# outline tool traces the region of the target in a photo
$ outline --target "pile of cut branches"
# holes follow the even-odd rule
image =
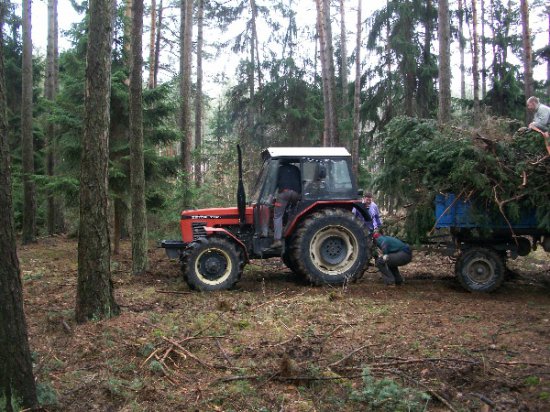
[[[399,116],[389,123],[380,137],[383,143],[376,157],[378,169],[374,183],[376,190],[384,194],[382,202],[387,209],[395,211],[407,206],[404,230],[409,242],[421,242],[434,225],[434,198],[437,193],[455,193],[463,199],[475,199],[477,205],[483,205],[482,213],[499,214],[511,222],[519,218],[522,211],[533,210],[536,215],[539,227],[550,230],[550,182],[548,178],[550,171],[550,158],[547,154],[543,137],[539,133],[524,129],[512,134],[496,119],[486,123],[482,129],[468,130],[451,126],[440,129],[434,121]]]

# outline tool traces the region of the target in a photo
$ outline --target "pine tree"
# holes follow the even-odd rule
[[[191,160],[192,142],[191,113],[191,70],[192,48],[192,26],[193,0],[181,0],[180,61],[180,102],[181,106],[180,113],[181,147],[181,163],[184,192],[183,199],[183,206],[187,208],[190,204],[190,196],[189,189],[192,173],[192,164]]]
[[[36,241],[36,200],[35,185],[33,180],[34,170],[33,118],[33,82],[32,47],[31,24],[32,19],[31,14],[31,0],[23,0],[23,53],[22,86],[21,119],[21,136],[24,196],[23,228],[22,239],[23,243],[26,244]]]
[[[438,120],[439,124],[445,124],[450,120],[451,110],[451,91],[450,87],[451,83],[450,56],[450,20],[448,2],[447,0],[439,0],[438,19],[439,58],[439,97]]]
[[[132,273],[136,275],[143,274],[148,268],[147,245],[147,219],[145,199],[144,154],[142,87],[142,68],[143,64],[142,49],[143,15],[143,0],[133,0],[132,12],[131,39],[130,81],[129,94],[129,118],[130,140],[130,167],[132,230]]]
[[[24,314],[22,288],[19,264],[16,248],[16,240],[13,222],[13,210],[11,188],[11,177],[8,140],[7,103],[4,66],[4,18],[7,11],[6,2],[1,2],[0,7],[0,208],[3,212],[0,217],[0,257],[2,262],[0,269],[0,407],[4,407],[7,412],[12,412],[14,407],[18,409],[33,409],[38,406],[35,382],[33,375],[31,354],[28,341],[27,327]]]
[[[113,0],[96,0],[90,3],[89,18],[89,30],[87,50],[85,117],[84,131],[82,142],[80,185],[80,217],[78,249],[78,283],[75,315],[78,322],[85,322],[92,319],[110,318],[118,314],[120,310],[114,298],[110,267],[110,246],[108,216],[108,158],[110,111],[111,57],[113,31],[113,19],[114,5]]]

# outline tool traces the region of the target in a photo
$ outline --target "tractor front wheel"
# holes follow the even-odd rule
[[[182,256],[182,270],[185,280],[192,289],[203,291],[209,291],[224,290],[232,288],[238,281],[242,273],[243,261],[234,244],[225,239],[219,238],[204,238],[190,244],[184,252]]]

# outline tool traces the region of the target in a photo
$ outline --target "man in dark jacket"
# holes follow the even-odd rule
[[[412,258],[412,252],[410,248],[407,244],[396,238],[388,236],[383,236],[378,233],[373,234],[374,245],[377,246],[382,253],[383,254],[376,259],[376,266],[382,274],[383,280],[386,285],[400,285],[403,283],[403,279],[399,271],[398,266],[402,266],[411,262]]]

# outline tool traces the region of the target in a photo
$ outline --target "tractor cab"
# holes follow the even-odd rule
[[[263,165],[250,197],[250,205],[253,209],[254,223],[254,254],[281,254],[278,250],[270,251],[269,246],[273,240],[273,221],[274,205],[279,193],[278,183],[279,179],[279,171],[282,165],[292,165],[300,170],[300,197],[297,203],[288,205],[284,218],[283,238],[290,235],[295,222],[303,213],[330,203],[351,201],[355,202],[357,198],[357,189],[351,167],[351,156],[346,148],[302,148],[286,147],[284,148],[269,148],[262,151]]]

